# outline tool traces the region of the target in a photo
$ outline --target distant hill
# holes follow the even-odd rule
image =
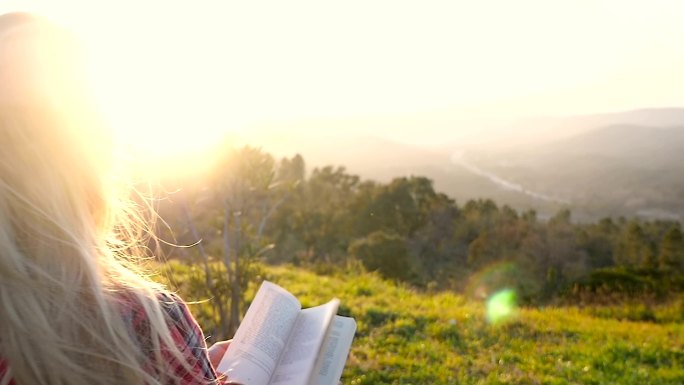
[[[488,154],[473,161],[494,173],[533,190],[568,201],[581,217],[591,219],[603,215],[618,215],[681,220],[684,216],[684,126],[664,128],[632,125],[616,125],[595,129],[573,137],[553,142],[536,148],[516,149],[505,152]]]
[[[368,178],[386,182],[396,176],[421,175],[433,179],[437,190],[447,193],[461,203],[469,199],[486,198],[521,209],[535,209],[545,218],[562,208],[572,208],[575,220],[594,220],[606,215],[684,220],[684,108],[665,108],[581,116],[527,119],[516,122],[513,126],[502,127],[498,145],[459,146],[445,137],[443,146],[428,148],[398,142],[375,136],[370,126],[367,135],[330,134],[323,131],[305,136],[289,134],[265,149],[279,156],[292,155],[297,152],[303,155],[309,168],[326,165],[344,165],[350,172]],[[521,137],[514,140],[511,135]]]
[[[497,134],[489,140],[482,143],[479,147],[484,150],[493,149],[509,149],[521,147],[543,145],[552,142],[577,136],[603,127],[628,125],[650,127],[672,127],[684,125],[684,108],[656,108],[652,109],[642,109],[622,112],[562,117],[538,117],[521,119],[500,127]],[[451,146],[459,146],[457,142]]]
[[[550,144],[540,149],[540,153],[545,153],[558,158],[562,156],[599,156],[640,167],[658,169],[672,165],[684,159],[684,126],[661,128],[661,127],[630,125],[614,125],[593,130],[584,134]]]

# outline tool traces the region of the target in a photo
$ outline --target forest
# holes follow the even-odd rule
[[[594,223],[573,223],[571,209],[563,209],[548,220],[540,220],[532,209],[521,212],[489,200],[458,202],[435,190],[431,180],[420,176],[398,177],[388,183],[379,183],[348,174],[342,166],[317,167],[309,172],[301,155],[278,159],[258,148],[245,147],[219,151],[205,172],[194,172],[183,177],[163,177],[162,184],[167,192],[158,202],[160,218],[156,231],[167,259],[176,259],[202,267],[202,280],[197,290],[206,294],[195,297],[213,298],[217,319],[223,320],[223,330],[234,331],[244,310],[244,291],[258,276],[258,266],[288,264],[323,273],[358,265],[387,279],[402,283],[420,291],[434,292],[447,291],[482,299],[503,288],[514,289],[518,304],[528,306],[567,305],[597,307],[614,306],[616,312],[632,319],[658,321],[657,307],[675,303],[681,304],[684,285],[684,239],[680,223],[671,221],[647,221],[631,218],[606,218]],[[669,321],[680,321],[684,314],[669,316]],[[629,306],[638,306],[638,312],[622,311]],[[224,270],[211,272],[220,261]]]

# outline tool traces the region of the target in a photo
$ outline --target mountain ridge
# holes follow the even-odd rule
[[[572,208],[578,220],[595,220],[602,216],[640,216],[681,220],[684,216],[684,150],[684,108],[663,108],[659,109],[643,109],[617,113],[586,115],[563,118],[539,118],[535,124],[549,124],[542,130],[568,129],[542,144],[513,145],[503,148],[483,149],[478,146],[451,146],[447,143],[437,148],[404,143],[369,133],[354,136],[334,135],[322,131],[304,138],[291,134],[289,142],[282,142],[276,156],[286,156],[289,149],[295,149],[304,156],[310,169],[326,165],[339,165],[364,178],[385,182],[399,176],[420,175],[432,179],[437,189],[462,202],[470,199],[489,198],[500,204],[508,204],[519,209],[536,209],[543,218],[562,208]],[[461,161],[454,161],[453,153],[461,153]],[[531,126],[530,130],[543,129]],[[546,201],[538,197],[550,197]]]

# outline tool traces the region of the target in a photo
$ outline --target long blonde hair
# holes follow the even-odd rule
[[[19,385],[142,384],[176,383],[173,373],[167,373],[161,347],[178,358],[183,358],[169,331],[169,320],[157,298],[161,288],[136,271],[132,259],[139,251],[130,238],[143,227],[125,200],[115,199],[108,172],[112,163],[104,130],[88,100],[72,39],[66,32],[37,17],[24,14],[0,15],[0,360],[4,359],[9,369],[0,383],[5,385],[13,378]],[[122,311],[122,298],[131,298],[142,308],[149,323],[148,333],[150,352],[145,352]]]

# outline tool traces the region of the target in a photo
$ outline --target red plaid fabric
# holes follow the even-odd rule
[[[7,364],[5,360],[0,358],[0,382],[2,381],[8,369]],[[8,384],[11,385],[16,385],[15,381],[14,380],[10,380]]]
[[[220,385],[225,383],[218,378],[208,358],[207,348],[203,332],[190,312],[186,304],[175,294],[164,293],[159,295],[162,306],[168,316],[171,335],[176,345],[182,354],[185,363],[181,362],[167,350],[162,349],[162,357],[168,362],[168,367],[172,373],[167,373],[171,379],[178,378],[179,382],[173,380],[173,384],[184,385]],[[140,343],[143,352],[151,353],[151,343],[149,335],[149,323],[141,305],[130,299],[125,299],[122,308],[124,318],[129,324],[136,340]],[[8,366],[5,360],[0,357],[0,383],[7,372]],[[14,380],[10,380],[9,385],[17,385]],[[155,366],[150,362],[150,367]]]
[[[159,295],[162,306],[172,323],[170,327],[171,335],[176,345],[183,355],[185,363],[179,362],[177,358],[165,349],[162,353],[175,377],[180,379],[179,385],[219,384],[216,373],[209,360],[205,338],[201,329],[192,315],[184,301],[174,294],[163,293]],[[133,324],[135,330],[146,321],[145,313],[140,310],[134,313]]]

